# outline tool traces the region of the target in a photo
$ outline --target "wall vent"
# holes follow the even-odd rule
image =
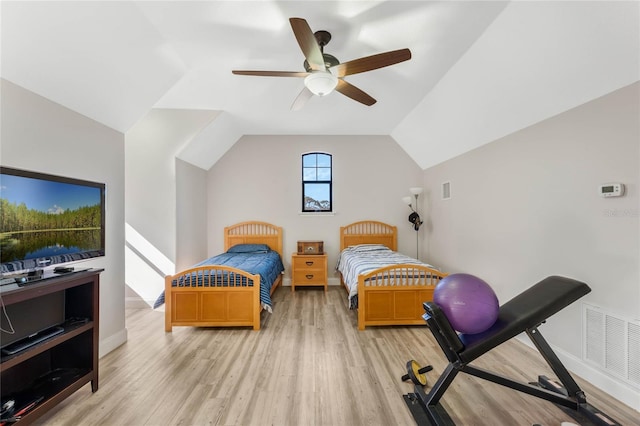
[[[442,199],[445,200],[450,199],[451,197],[451,186],[450,182],[446,182],[442,183]]]
[[[583,303],[583,359],[602,370],[640,389],[640,322],[625,319],[604,311],[599,307]]]

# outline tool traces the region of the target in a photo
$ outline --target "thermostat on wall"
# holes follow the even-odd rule
[[[624,195],[625,190],[625,186],[621,183],[608,183],[600,185],[599,190],[599,194],[603,197],[616,197]]]

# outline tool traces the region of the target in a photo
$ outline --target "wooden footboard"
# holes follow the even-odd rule
[[[421,265],[403,264],[383,267],[359,276],[358,283],[358,330],[364,330],[367,325],[377,326],[384,325],[426,325],[422,316],[424,312],[422,302],[433,300],[433,291],[438,282],[447,275],[437,270]]]
[[[184,270],[178,274],[165,277],[165,331],[171,331],[173,326],[200,326],[204,327],[223,326],[252,326],[254,330],[260,330],[260,277],[235,268],[217,266],[203,266]],[[182,284],[174,287],[174,283]]]

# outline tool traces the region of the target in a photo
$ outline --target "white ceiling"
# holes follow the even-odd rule
[[[624,86],[640,79],[640,7],[638,2],[472,1],[261,1],[21,2],[1,1],[1,77],[126,134],[154,108],[211,111],[211,123],[192,138],[178,156],[206,170],[243,134],[346,135],[391,135],[423,169]],[[237,76],[230,72],[234,69],[303,71],[303,56],[291,30],[288,17],[305,17],[313,31],[322,29],[331,32],[332,40],[324,49],[342,62],[390,50],[409,48],[413,55],[411,61],[344,78],[379,101],[369,108],[337,93],[311,99],[301,111],[290,111],[290,106],[303,87],[303,79]]]

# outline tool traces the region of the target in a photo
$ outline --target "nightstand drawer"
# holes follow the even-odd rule
[[[324,256],[305,255],[303,256],[295,256],[293,259],[293,269],[317,270],[321,270],[325,269],[325,260]]]
[[[307,284],[312,285],[325,285],[326,279],[326,271],[322,270],[295,270],[293,279],[296,285],[303,285]]]

